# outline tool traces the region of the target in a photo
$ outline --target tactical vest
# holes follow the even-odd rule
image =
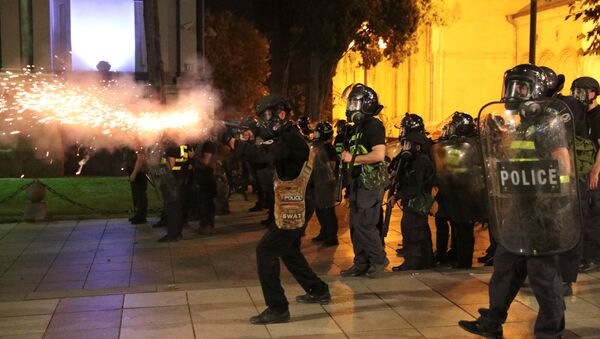
[[[305,207],[306,189],[312,170],[315,154],[315,150],[311,148],[308,159],[304,164],[300,173],[295,179],[289,180],[280,180],[276,172],[274,178],[274,188],[275,200],[274,211],[275,221],[278,228],[284,230],[291,230],[301,228],[305,225]]]

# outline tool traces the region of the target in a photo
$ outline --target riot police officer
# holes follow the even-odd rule
[[[427,133],[425,130],[424,120],[417,114],[407,112],[400,122],[398,139],[401,144],[405,140],[409,133],[415,132],[421,134],[427,138]],[[406,168],[407,162],[412,154],[409,149],[402,152],[402,146],[400,152],[391,162],[389,169],[397,179],[392,184],[397,186],[402,180],[403,172]],[[446,252],[448,237],[448,221],[446,217],[441,217],[442,213],[438,209],[439,217],[436,214],[436,225],[440,225],[437,229],[436,239],[438,240],[437,246],[438,250],[442,248],[444,253]],[[419,151],[424,154],[429,154],[428,146],[432,143],[424,143],[421,147],[427,147]],[[399,187],[393,187],[387,197],[393,197],[398,191]],[[404,256],[404,248],[400,247],[396,249],[397,256]],[[388,207],[394,206],[388,202]]]
[[[163,203],[163,221],[166,225],[168,233],[157,241],[162,242],[167,242],[176,241],[181,237],[183,225],[183,211],[181,201],[181,186],[178,182],[173,172],[173,168],[176,164],[175,158],[175,154],[168,153],[169,148],[173,153],[173,149],[177,149],[175,142],[165,133],[159,142],[153,147],[147,149],[147,161],[150,172],[156,185],[159,189]]]
[[[459,268],[471,268],[474,245],[473,229],[476,221],[484,221],[484,182],[479,141],[476,135],[474,120],[469,114],[462,112],[455,112],[450,118],[449,122],[443,127],[443,133],[432,149],[432,155],[436,168],[437,185],[439,189],[436,197],[439,205],[439,210],[443,210],[453,227],[453,246],[457,261],[454,267]],[[438,247],[438,251],[443,253],[444,248]],[[436,226],[440,226],[436,215]]]
[[[351,179],[350,188],[350,224],[354,254],[354,263],[350,268],[342,271],[341,276],[358,276],[365,275],[371,278],[380,277],[388,263],[377,225],[380,219],[383,190],[389,183],[389,179],[384,161],[385,157],[385,129],[382,123],[375,116],[380,113],[383,108],[380,104],[376,93],[373,89],[362,84],[356,84],[348,87],[346,91],[347,103],[346,114],[347,120],[354,123],[353,132],[349,142],[349,150],[342,152],[341,160],[349,165],[349,170]]]
[[[287,101],[281,101],[281,97],[274,95],[269,95],[260,99],[256,106],[256,113],[259,117],[257,126],[247,131],[251,136],[249,142],[243,143],[245,149],[240,152],[245,160],[249,162],[253,169],[258,190],[258,200],[262,202],[262,207],[268,210],[268,217],[261,222],[267,227],[274,222],[273,212],[274,204],[273,179],[274,172],[272,147],[274,136],[273,128],[276,119],[273,115],[272,107],[280,105],[287,105],[284,110],[291,111],[291,107]],[[258,211],[258,208],[253,209]]]
[[[306,195],[305,191],[311,172],[313,156],[309,157],[310,150],[296,125],[290,119],[291,107],[288,101],[278,95],[270,95],[258,101],[257,112],[270,117],[269,130],[272,142],[268,149],[246,142],[240,142],[238,146],[245,155],[255,155],[266,151],[276,170],[271,180],[277,193],[274,209],[273,221],[256,247],[258,273],[267,309],[250,319],[251,324],[264,324],[286,322],[290,319],[288,302],[280,281],[280,258],[307,294],[296,297],[297,302],[327,304],[331,298],[328,286],[312,271],[300,249],[301,236],[305,225],[305,208]]]
[[[579,164],[589,172],[589,175],[584,175],[581,179],[584,183],[584,188],[582,191],[586,204],[583,205],[584,215],[584,232],[582,241],[581,258],[581,263],[579,266],[579,271],[587,273],[600,268],[600,191],[598,188],[598,178],[600,174],[600,157],[597,152],[600,146],[600,106],[597,102],[597,97],[600,92],[600,85],[596,79],[589,77],[581,77],[574,80],[571,87],[572,96],[582,103],[586,112],[585,117],[589,133],[588,137],[593,144],[577,153],[577,159]],[[572,267],[571,262],[569,262],[564,266]],[[586,159],[591,160],[591,164],[586,164]]]
[[[403,239],[404,260],[403,264],[393,267],[393,271],[425,269],[432,267],[433,261],[432,239],[428,221],[429,211],[433,202],[431,192],[435,172],[433,164],[429,156],[430,141],[424,133],[414,130],[401,137],[402,150],[399,156],[402,162],[398,174],[400,178],[396,194],[390,198],[393,205],[396,200],[401,200],[403,210],[401,222],[401,231]]]
[[[469,332],[488,337],[502,337],[502,324],[506,319],[510,305],[527,276],[539,305],[539,312],[534,328],[535,338],[556,338],[561,336],[565,327],[563,294],[557,254],[573,248],[580,239],[580,212],[572,149],[573,140],[572,113],[562,101],[545,98],[548,88],[544,71],[536,66],[527,64],[514,67],[505,73],[502,102],[488,104],[480,111],[480,119],[486,122],[481,126],[487,126],[487,121],[500,111],[506,124],[502,137],[498,140],[495,131],[481,130],[482,152],[484,156],[488,191],[489,221],[498,244],[494,259],[494,271],[489,285],[490,309],[480,309],[481,316],[475,321],[460,321],[459,325]]]
[[[331,139],[333,134],[333,128],[329,122],[324,121],[318,123],[313,132],[313,148],[316,153],[314,162],[313,171],[309,183],[309,187],[308,191],[313,194],[312,202],[321,228],[318,236],[312,239],[313,242],[321,242],[321,246],[334,246],[338,245],[337,233],[338,229],[338,224],[337,217],[335,213],[335,193],[336,187],[335,168],[337,157],[334,147],[331,143]],[[307,223],[312,215],[312,211],[309,211],[307,205],[306,219]]]

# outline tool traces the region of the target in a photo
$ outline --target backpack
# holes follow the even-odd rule
[[[583,177],[590,173],[595,162],[595,158],[596,152],[595,146],[592,140],[578,136],[576,136],[575,141],[576,169],[579,177]]]

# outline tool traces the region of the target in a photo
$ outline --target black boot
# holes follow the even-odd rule
[[[343,277],[353,277],[362,276],[366,274],[367,269],[360,268],[355,265],[354,265],[348,269],[340,271],[340,275]]]
[[[274,310],[270,308],[266,308],[263,312],[256,316],[250,317],[250,324],[263,324],[282,323],[290,321],[290,314],[288,310],[281,312]]]
[[[463,329],[471,333],[482,336],[488,338],[502,338],[503,335],[502,326],[500,323],[495,322],[488,318],[482,316],[474,321],[467,321],[463,320],[459,321],[459,326]]]
[[[322,305],[329,304],[331,300],[331,296],[329,291],[327,290],[324,292],[319,294],[315,293],[308,293],[304,295],[301,295],[296,297],[296,301],[299,303],[317,303]]]

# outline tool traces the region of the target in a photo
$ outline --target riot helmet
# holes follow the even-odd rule
[[[349,121],[356,123],[362,121],[367,116],[374,116],[380,113],[383,108],[383,106],[379,103],[377,93],[371,88],[365,85],[358,83],[360,84],[354,84],[349,86],[344,90],[343,97],[347,99],[346,116]]]
[[[508,109],[515,109],[518,105],[518,103],[527,100],[532,100],[544,97],[547,93],[547,89],[546,74],[540,67],[529,64],[521,64],[505,72],[504,77],[504,82],[502,94],[502,100],[505,102]]]
[[[563,89],[565,78],[564,74],[556,74],[551,68],[544,66],[540,66],[545,75],[546,79],[546,90],[545,97],[552,97],[556,95]]]
[[[309,116],[305,115],[302,116],[297,119],[297,124],[300,129],[300,130],[303,135],[308,137],[313,131],[310,126],[311,122]]]
[[[407,112],[401,121],[399,129],[400,129],[399,138],[401,140],[409,133],[414,131],[425,134],[425,127],[423,119],[419,115],[410,113]]]
[[[469,136],[473,134],[475,130],[475,124],[472,116],[467,113],[456,111],[452,116],[450,121],[444,128],[444,132],[441,138],[448,139],[454,137],[465,136]]]
[[[589,105],[595,100],[597,96],[600,91],[600,86],[597,80],[591,77],[584,76],[574,80],[571,86],[571,95],[581,102],[587,107]],[[593,92],[594,94],[592,98],[590,98],[590,93]]]
[[[281,96],[271,94],[260,99],[256,106],[256,112],[259,117],[258,127],[260,136],[265,140],[273,138],[276,135],[290,123],[291,103]],[[279,112],[285,112],[285,117],[281,119]]]
[[[313,136],[313,141],[320,141],[325,142],[331,139],[331,138],[333,134],[333,129],[332,125],[328,122],[326,121],[322,121],[317,124],[314,131]]]

